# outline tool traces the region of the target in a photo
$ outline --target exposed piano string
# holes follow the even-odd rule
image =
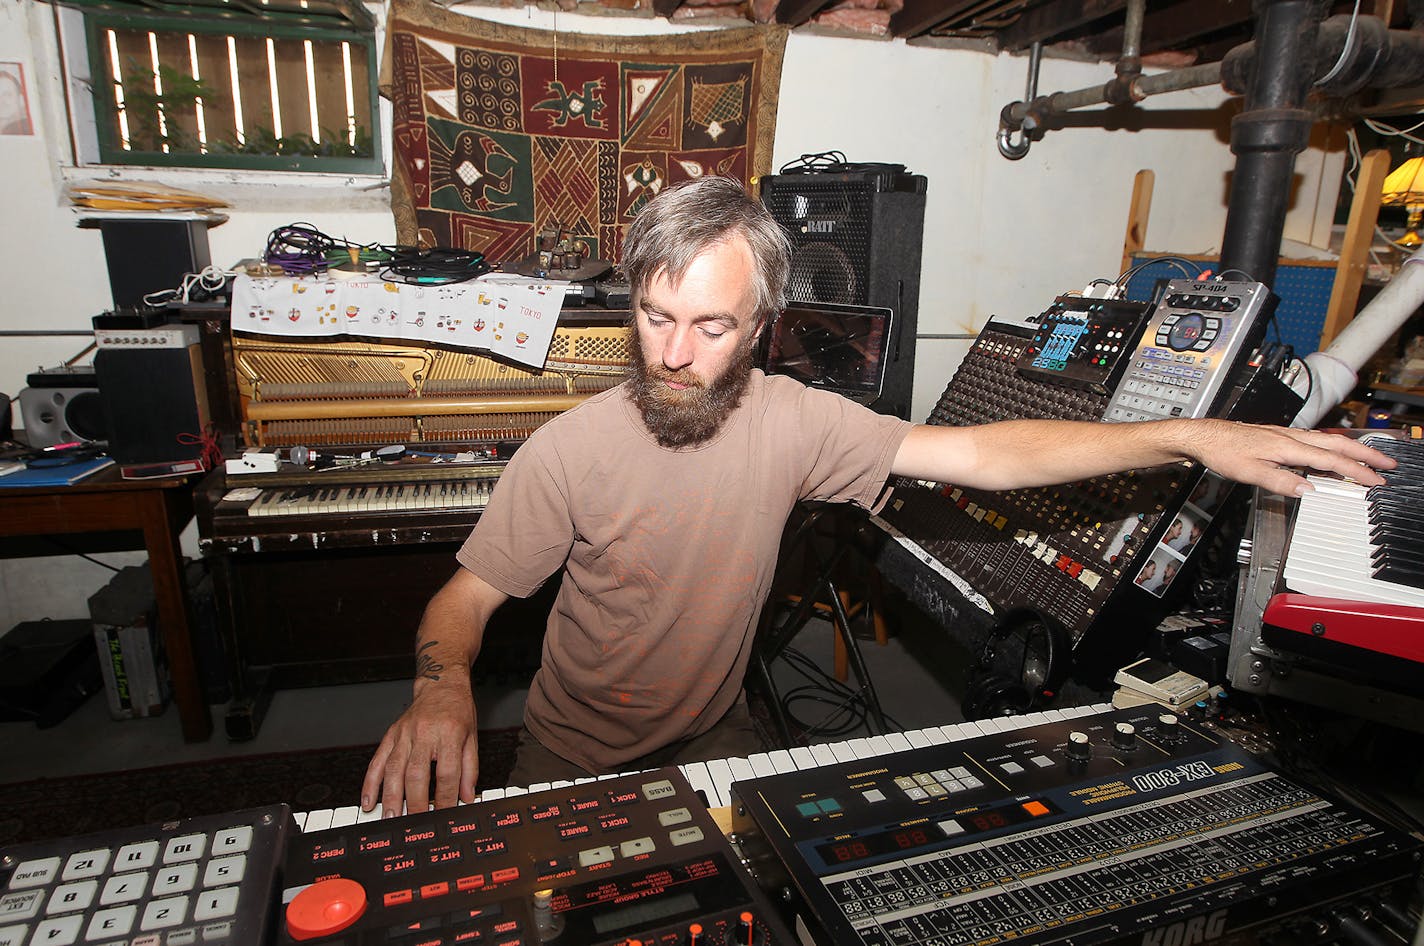
[[[861,760],[914,748],[959,741],[997,732],[1007,732],[1047,722],[1066,720],[1110,711],[1111,704],[1101,703],[924,728],[905,732],[855,738],[838,742],[766,752],[747,757],[736,757],[679,765],[680,770],[712,809],[729,805],[731,782],[785,772],[803,771],[841,762]],[[354,805],[295,813],[294,818],[305,833],[379,820],[380,806],[367,813]],[[477,803],[618,777],[632,772],[580,779],[488,790],[478,795]]]

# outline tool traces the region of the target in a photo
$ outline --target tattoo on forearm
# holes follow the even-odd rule
[[[418,648],[416,659],[416,677],[438,681],[444,668],[427,650],[439,643],[436,641],[427,641]]]

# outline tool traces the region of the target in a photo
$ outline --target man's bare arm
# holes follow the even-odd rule
[[[1348,437],[1316,431],[1245,424],[1207,419],[1115,424],[1042,420],[1016,420],[971,427],[916,426],[902,443],[891,466],[893,474],[995,491],[1068,482],[1114,472],[1152,467],[1181,460],[1197,460],[1222,476],[1286,495],[1296,495],[1311,487],[1293,468],[1337,473],[1369,486],[1384,482],[1375,469],[1391,469],[1395,464],[1388,457]]]
[[[369,811],[379,800],[385,817],[400,815],[403,805],[413,812],[429,808],[432,762],[435,770],[434,803],[436,807],[450,807],[460,800],[472,803],[478,774],[476,717],[469,670],[478,653],[489,618],[507,596],[462,567],[428,603],[417,634],[416,667],[412,703],[388,730],[372,758],[362,785],[361,808]]]

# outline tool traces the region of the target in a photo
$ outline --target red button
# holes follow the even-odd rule
[[[333,878],[315,883],[300,892],[287,906],[286,919],[289,933],[296,940],[306,940],[334,934],[351,926],[364,914],[367,906],[366,892],[358,882],[344,878]]]
[[[386,893],[383,898],[383,905],[388,908],[409,903],[413,901],[413,891],[409,888]]]

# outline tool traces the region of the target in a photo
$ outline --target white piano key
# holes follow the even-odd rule
[[[530,794],[532,794],[548,790],[553,787],[551,782],[541,782],[529,785],[526,790]]]
[[[744,781],[756,777],[751,764],[746,758],[736,757],[727,759],[730,769],[732,781]]]
[[[887,755],[894,751],[887,737],[883,735],[875,735],[867,738],[868,747],[872,756],[876,756]]]
[[[924,730],[907,731],[904,735],[910,746],[914,748],[923,748],[932,744]]]
[[[889,746],[889,750],[893,752],[903,751],[913,747],[906,734],[898,733],[887,733],[883,737]]]
[[[360,811],[358,808],[357,823],[362,824],[372,821],[380,820],[382,815],[382,807],[378,801],[370,811]]]
[[[292,816],[300,831],[305,831],[306,812],[293,812]]]
[[[834,764],[841,760],[837,757],[831,745],[822,743],[815,745],[810,748],[817,766],[830,765]]]
[[[829,748],[837,761],[844,762],[855,761],[858,757],[848,742],[843,741],[829,744]]]
[[[309,811],[303,829],[306,833],[324,830],[330,827],[333,811],[329,809]]]
[[[770,776],[777,773],[768,755],[764,753],[758,753],[747,757],[755,777],[761,778]]]
[[[848,741],[848,745],[855,759],[864,759],[873,757],[878,754],[873,750],[867,737],[857,737]]]
[[[575,784],[573,780],[561,780],[550,783],[550,789],[557,789],[569,787]]]
[[[728,805],[729,801],[726,791],[732,781],[730,765],[726,759],[708,760],[707,767],[712,781],[715,798],[713,807],[724,807]]]
[[[824,763],[818,762],[811,747],[803,746],[795,746],[788,751],[792,762],[798,771],[812,769]]]
[[[947,743],[953,741],[955,737],[944,727],[940,726],[926,727],[922,732],[929,741],[931,745],[938,745]]]
[[[330,827],[343,827],[353,825],[357,822],[358,817],[360,813],[360,808],[356,805],[346,806],[335,809],[332,815],[330,823]]]
[[[529,788],[513,787],[506,787],[504,790],[504,797],[507,798],[512,796],[516,796],[529,794]]]
[[[705,762],[696,762],[680,766],[681,770],[694,790],[702,793],[707,807],[718,807],[717,796],[712,777]]]
[[[482,802],[499,800],[504,798],[507,792],[507,788],[489,788],[479,794],[478,800]]]
[[[768,754],[776,774],[797,771],[798,768],[789,750],[774,750]]]

